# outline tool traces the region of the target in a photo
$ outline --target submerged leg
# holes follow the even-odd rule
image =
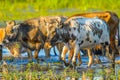
[[[60,43],[56,46],[59,52],[59,59],[62,60],[61,57],[62,52],[64,45],[61,43]],[[66,55],[67,51],[66,53],[63,54]]]
[[[73,58],[72,59],[73,68],[75,69],[76,67],[76,61],[78,54],[78,53],[80,49],[79,50],[79,45],[75,45]]]
[[[79,51],[78,56],[79,66],[82,64],[81,55]]]
[[[47,58],[50,57],[50,52],[51,48],[47,49],[44,48],[45,55]]]
[[[34,54],[34,58],[38,61],[36,62],[39,63],[38,54],[40,50],[35,50]]]
[[[31,50],[27,48],[26,50],[28,55],[29,62],[32,62],[32,57],[33,59],[32,52]]]

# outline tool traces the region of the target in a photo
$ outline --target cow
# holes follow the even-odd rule
[[[9,52],[10,52],[12,56],[18,58],[16,57],[20,57],[20,54],[26,52],[28,51],[23,47],[25,46],[21,46],[23,45],[19,42],[11,42],[8,44],[3,44],[3,43],[5,36],[6,33],[4,32],[6,32],[5,29],[6,28],[0,28],[0,36],[1,34],[0,39],[0,44],[4,46],[6,48],[7,48]],[[50,49],[48,44],[46,43],[45,47],[44,45],[45,53],[49,54]],[[8,22],[7,23],[7,27],[8,25],[8,24],[12,23],[10,22],[12,21]]]
[[[62,42],[67,46],[69,50],[73,48],[74,48],[74,54],[72,59],[72,63],[74,68],[76,67],[76,58],[78,53],[80,49],[84,49],[88,48],[88,54],[91,55],[90,48],[94,47],[95,46],[100,44],[104,46],[108,46],[110,43],[109,28],[105,21],[98,18],[93,18],[77,17],[73,17],[68,19],[62,24],[62,25],[55,29],[57,30],[53,31],[55,32],[51,34],[51,38],[49,38],[49,40],[52,46],[56,45],[57,43]],[[90,65],[92,64],[88,64],[88,67],[92,66]],[[70,44],[71,42],[72,41],[73,44]],[[92,63],[91,61],[90,63]]]
[[[34,51],[34,57],[38,62],[38,54],[40,50],[40,49],[44,48],[46,41],[46,40],[50,33],[52,31],[58,26],[66,20],[66,17],[58,16],[45,16],[47,17],[42,17],[29,19],[24,21],[24,22],[17,24],[13,21],[7,24],[6,31],[6,37],[4,42],[8,43],[13,41],[13,42],[17,41],[21,43],[23,47],[24,46],[28,51],[29,49],[28,53],[29,55],[29,59],[32,59],[32,55],[31,51],[35,50]]]
[[[68,16],[68,20],[69,18],[83,16],[83,17],[92,18],[97,16],[97,17],[106,21],[109,26],[110,30],[110,47],[112,51],[113,55],[115,54],[119,54],[119,52],[116,46],[115,42],[115,38],[119,25],[119,19],[116,13],[110,11],[106,11],[104,12],[94,12],[86,13],[76,14],[69,17]],[[66,46],[64,46],[63,49],[62,54],[63,52],[62,56],[61,54],[62,60],[65,60],[65,57],[66,53],[68,50]],[[73,51],[72,50],[70,54],[69,52],[69,62],[68,62],[69,64],[73,55]],[[99,49],[104,48],[99,45],[96,46],[96,47],[98,51],[98,47]],[[120,38],[120,37],[118,37],[118,44],[119,46]],[[80,62],[81,65],[81,62],[79,58],[80,58],[80,56],[78,53],[78,58]],[[114,56],[113,56],[110,58],[114,59]],[[118,32],[119,34],[119,31]]]
[[[20,44],[18,43],[8,43],[10,44],[6,44],[4,45],[7,49],[8,47],[9,52],[13,55],[11,56],[18,57],[19,55],[21,50],[22,52],[23,50]],[[0,39],[0,44],[3,45],[3,42],[5,37],[6,32],[5,34],[5,28],[0,28],[0,36],[1,34]]]

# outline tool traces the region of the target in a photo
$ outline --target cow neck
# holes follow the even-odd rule
[[[14,40],[19,41],[20,31],[18,27],[18,31],[16,36]]]
[[[60,30],[59,36],[63,39],[63,42],[68,43],[70,38],[69,31],[68,33],[68,28],[65,27],[61,29]]]
[[[46,27],[41,26],[39,28],[39,34],[41,38],[41,40],[42,38],[45,43],[47,36],[47,34],[46,36],[47,32],[45,28]]]
[[[39,28],[39,33],[42,43],[45,43],[46,39],[46,35],[45,37],[44,35],[40,29]]]

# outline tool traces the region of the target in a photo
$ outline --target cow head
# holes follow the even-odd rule
[[[6,25],[5,31],[6,35],[5,33],[5,38],[4,42],[7,43],[9,43],[9,41],[12,41],[17,37],[19,25],[20,24],[16,25],[15,21],[9,21],[11,22],[7,22],[7,27]]]
[[[7,22],[6,23],[6,29],[5,27],[6,31],[6,35],[8,35],[12,33],[12,29],[15,24],[16,26],[16,22],[14,21],[9,21]]]
[[[12,42],[10,43],[6,45],[5,45],[7,49],[8,49],[12,56],[17,57],[19,57],[20,54],[22,49],[22,45],[18,42]]]
[[[47,28],[47,40],[48,42],[57,34],[56,31],[60,31],[59,30],[66,19],[66,17],[57,17],[55,18],[50,20],[50,22],[48,21],[47,25],[48,23]]]
[[[69,38],[67,37],[69,37],[68,30],[68,24],[64,23],[63,24],[55,29],[54,34],[50,40],[51,45],[53,46],[57,44],[58,43],[63,42],[67,42]]]

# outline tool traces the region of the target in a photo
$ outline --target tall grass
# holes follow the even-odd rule
[[[9,20],[13,19],[16,20],[23,20],[34,17],[43,16],[58,15],[62,15],[69,16],[76,13],[88,12],[97,11],[103,11],[110,10],[116,12],[119,16],[120,14],[119,8],[120,6],[120,0],[1,0],[0,3],[0,21]]]
[[[1,0],[0,3],[0,20],[6,20],[17,19],[22,20],[28,18],[41,16],[54,15],[64,15],[68,16],[76,13],[86,12],[97,11],[101,11],[110,10],[115,12],[120,15],[119,9],[120,5],[118,4],[120,4],[120,0]]]

